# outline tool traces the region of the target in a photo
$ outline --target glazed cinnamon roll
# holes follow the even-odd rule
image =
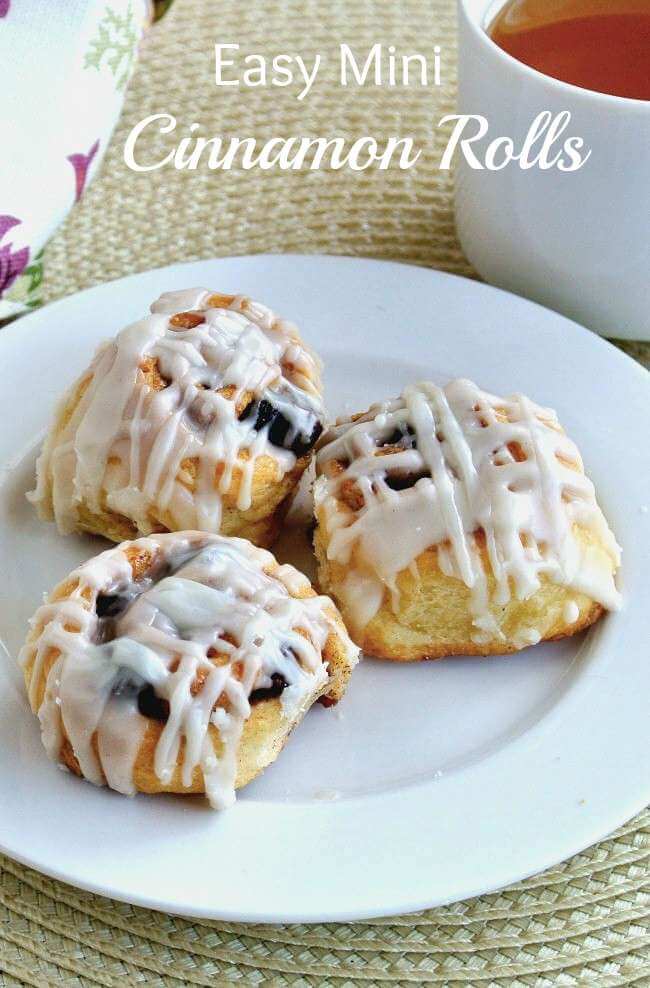
[[[36,613],[21,658],[30,703],[40,722],[44,746],[51,758],[89,781],[128,794],[143,792],[205,793],[214,808],[224,808],[234,801],[235,789],[245,785],[278,756],[290,732],[318,697],[328,706],[340,700],[359,655],[330,599],[316,596],[307,579],[290,565],[279,565],[270,553],[244,540],[194,532],[146,537],[114,547],[81,565],[53,591]]]
[[[37,464],[37,489],[30,495],[43,519],[55,519],[62,534],[81,529],[118,541],[154,532],[196,529],[246,537],[260,545],[270,545],[322,430],[324,418],[318,359],[304,346],[295,327],[259,304],[241,296],[226,296],[197,289],[163,294],[148,317],[132,325],[100,348],[90,367],[63,398]]]
[[[325,435],[317,460],[315,546],[321,587],[337,601],[353,639],[370,655],[404,661],[458,654],[509,653],[536,642],[572,634],[595,622],[604,611],[620,605],[614,577],[619,564],[619,548],[596,501],[593,485],[586,476],[578,449],[565,434],[554,412],[519,394],[504,399],[485,392],[468,380],[454,380],[442,389],[428,382],[408,387],[399,399],[372,406],[367,412],[340,422]]]

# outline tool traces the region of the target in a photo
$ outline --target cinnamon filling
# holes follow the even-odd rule
[[[153,686],[148,683],[138,694],[137,700],[139,713],[144,717],[165,723],[169,717],[170,707],[169,703],[166,699],[158,697],[155,693]]]
[[[263,700],[272,699],[279,697],[287,686],[289,685],[280,673],[272,673],[271,678],[272,686],[263,688],[258,688],[252,691],[249,696],[249,703],[253,705]]]
[[[267,427],[267,435],[269,442],[278,447],[289,450],[299,458],[311,450],[323,431],[323,424],[313,415],[308,416],[308,432],[303,428],[296,430],[289,419],[267,399],[263,398],[258,402],[250,402],[239,415],[239,420],[243,421],[255,414],[254,429],[258,432]]]

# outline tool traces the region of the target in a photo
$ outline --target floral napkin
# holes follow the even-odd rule
[[[154,11],[149,0],[0,0],[0,320],[37,306],[42,272],[41,257],[44,244],[80,196],[99,165],[117,120],[142,38]]]

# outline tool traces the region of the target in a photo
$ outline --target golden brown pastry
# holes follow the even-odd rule
[[[456,380],[441,388],[427,382],[406,388],[400,399],[373,406],[369,411],[341,422],[325,435],[317,460],[315,546],[321,587],[336,600],[353,638],[370,655],[404,661],[460,654],[508,653],[539,641],[574,634],[620,603],[613,576],[619,564],[619,549],[601,511],[575,445],[567,438],[553,411],[539,407],[521,394],[504,399],[484,392],[470,381]]]
[[[245,537],[260,545],[270,545],[307,464],[324,422],[318,359],[303,345],[295,327],[249,299],[193,289],[165,294],[152,307],[152,315],[128,327],[99,349],[90,367],[63,398],[37,465],[37,486],[31,497],[43,519],[55,519],[62,534],[81,529],[118,541],[153,532],[195,529]]]
[[[270,553],[244,540],[197,532],[158,535],[120,544],[83,564],[52,592],[36,613],[21,658],[31,706],[40,719],[43,742],[50,757],[97,785],[105,784],[123,793],[147,792],[206,793],[214,808],[224,808],[234,801],[234,790],[246,784],[277,757],[289,734],[318,697],[328,706],[340,700],[359,655],[330,599],[316,596],[307,579],[290,565],[279,565]]]

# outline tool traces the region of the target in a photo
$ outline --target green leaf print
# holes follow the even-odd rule
[[[39,290],[43,279],[43,251],[40,251],[34,258],[31,264],[27,266],[16,280],[4,297],[8,301],[22,306],[26,309],[33,309],[39,307],[42,303]]]
[[[123,16],[108,6],[99,24],[96,35],[92,40],[86,53],[84,61],[84,68],[93,68],[100,71],[105,65],[115,78],[116,89],[121,90],[125,88],[130,76],[138,41],[138,34],[132,7],[130,3]]]

